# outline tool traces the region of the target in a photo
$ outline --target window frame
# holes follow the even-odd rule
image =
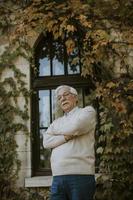
[[[39,102],[38,99],[38,91],[40,90],[51,89],[55,89],[57,86],[62,85],[70,85],[74,87],[81,88],[87,87],[87,86],[91,84],[89,79],[84,77],[80,75],[82,74],[72,74],[64,75],[44,76],[36,76],[35,73],[34,68],[31,68],[31,89],[33,90],[31,98],[31,123],[32,141],[32,145],[31,149],[32,153],[32,176],[48,176],[52,174],[51,171],[52,170],[47,169],[39,168],[39,160],[40,144],[39,125],[39,114],[38,116],[39,111],[39,107],[37,102]],[[34,47],[34,49],[38,48],[39,50],[39,45],[41,41],[45,39],[46,38],[42,35],[40,35]],[[38,56],[39,55],[35,54],[34,56]],[[83,100],[83,105],[84,103],[84,98]],[[37,53],[36,51],[34,52]]]

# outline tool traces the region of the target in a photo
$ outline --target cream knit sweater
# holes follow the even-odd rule
[[[53,176],[61,175],[80,174],[94,174],[95,172],[95,154],[94,147],[95,139],[94,132],[95,134],[96,117],[96,113],[93,107],[89,106],[88,106],[84,108],[80,108],[76,107],[68,113],[63,116],[53,121],[53,122],[44,134],[43,137],[43,142],[44,148],[52,148],[51,160],[51,164],[52,172]],[[66,142],[64,135],[71,135],[78,136],[73,139]]]

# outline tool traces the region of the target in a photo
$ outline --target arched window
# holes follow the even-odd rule
[[[32,103],[32,131],[33,135],[32,142],[33,143],[32,148],[32,167],[34,176],[41,175],[51,175],[49,156],[50,157],[51,150],[44,150],[42,143],[42,133],[44,129],[46,130],[51,122],[58,116],[58,114],[55,109],[54,100],[54,90],[57,86],[65,84],[70,85],[76,88],[78,92],[79,96],[79,106],[82,107],[90,104],[88,96],[92,87],[89,82],[89,80],[81,76],[80,50],[77,44],[77,46],[72,53],[68,57],[65,45],[65,41],[60,39],[54,40],[51,34],[49,34],[46,36],[41,35],[35,47],[35,69],[32,70],[31,85],[33,90]]]

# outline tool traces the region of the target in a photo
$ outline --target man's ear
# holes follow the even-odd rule
[[[79,102],[78,97],[77,95],[76,95],[74,95],[76,99],[76,104],[78,104],[78,100]]]

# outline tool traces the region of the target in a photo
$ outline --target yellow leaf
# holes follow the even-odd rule
[[[66,28],[68,32],[74,32],[75,31],[75,27],[72,25],[67,25],[67,27]]]
[[[53,25],[56,23],[52,20],[47,23],[47,27],[50,33],[51,29],[52,31]]]
[[[127,111],[126,107],[124,103],[119,101],[120,100],[116,99],[115,102],[112,102],[112,106],[114,106],[116,110],[118,113],[118,114],[121,113],[127,113]]]
[[[81,21],[86,20],[86,16],[82,14],[79,16],[79,18]]]
[[[82,14],[79,16],[79,19],[82,25],[86,27],[91,28],[92,26],[92,22],[87,20],[86,16]]]
[[[111,88],[117,87],[116,86],[116,84],[111,81],[112,82],[107,83],[106,87]]]
[[[85,27],[92,28],[92,23],[88,21],[86,21],[82,23]]]
[[[67,47],[67,51],[68,55],[73,52],[74,46],[75,48],[75,43],[72,39],[68,39],[65,43],[66,47]]]

